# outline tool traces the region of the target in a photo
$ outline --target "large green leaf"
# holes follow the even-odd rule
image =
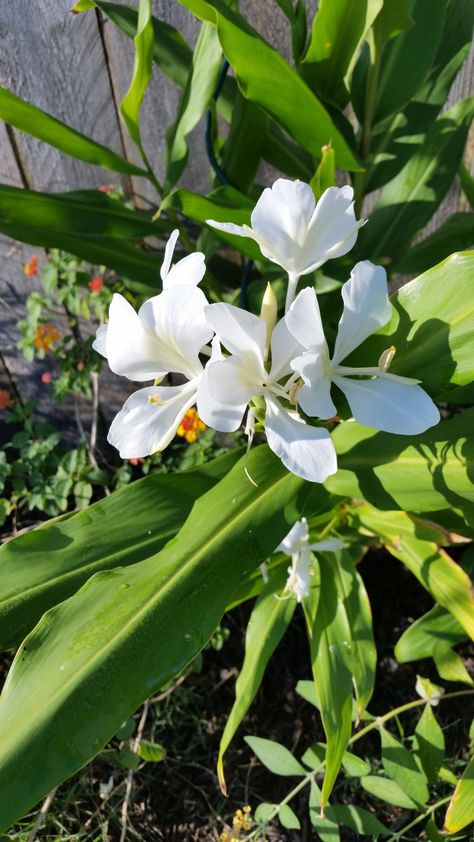
[[[309,152],[319,158],[321,147],[331,141],[336,153],[337,165],[353,171],[359,170],[360,166],[350,148],[325,109],[311,90],[279,53],[263,40],[259,34],[249,26],[243,17],[226,6],[223,0],[179,0],[200,18],[216,25],[223,51],[233,68],[240,88],[244,96],[261,106]]]
[[[471,523],[474,513],[474,449],[473,428],[474,410],[469,410],[448,421],[444,421],[419,436],[410,437],[378,432],[353,422],[340,424],[333,434],[333,439],[338,455],[339,472],[327,479],[325,485],[332,493],[364,499],[383,510],[399,509],[421,513],[437,512],[447,508],[454,508]]]
[[[334,569],[333,561],[321,554],[318,559],[319,575],[319,582],[315,581],[308,596],[303,603],[307,621],[313,673],[317,689],[318,702],[327,742],[325,765],[325,775],[322,788],[322,805],[324,809],[339,772],[344,754],[351,735],[352,719],[352,656],[350,651],[351,633],[344,598],[338,588],[337,575]]]
[[[235,686],[235,700],[230,713],[220,742],[217,768],[221,789],[226,792],[223,762],[223,757],[259,688],[269,660],[288,627],[297,604],[294,598],[279,598],[286,579],[286,570],[277,569],[270,577],[259,597],[251,614],[247,628],[245,646],[245,658]]]
[[[429,784],[435,783],[439,770],[443,763],[445,752],[445,743],[444,734],[434,714],[433,709],[431,704],[426,704],[422,714],[417,724],[414,734],[414,742],[413,747]]]
[[[433,264],[441,261],[454,252],[463,250],[474,246],[474,213],[456,213],[449,217],[440,228],[421,242],[413,246],[395,267],[395,272],[403,274],[414,274],[428,270]]]
[[[149,295],[157,294],[161,287],[159,276],[160,256],[151,251],[145,251],[126,239],[151,235],[162,236],[170,230],[169,222],[162,220],[155,224],[143,214],[125,208],[98,191],[80,191],[63,194],[46,194],[0,185],[0,231],[16,240],[48,248],[59,248],[97,265],[105,265],[115,270],[120,276],[136,281],[135,289]]]
[[[471,824],[474,820],[474,755],[468,763],[457,785],[450,803],[447,810],[444,825],[444,830],[448,833],[454,833],[459,831]]]
[[[100,144],[65,124],[33,105],[26,102],[9,91],[0,87],[0,118],[10,125],[49,144],[70,156],[86,162],[100,166],[113,171],[125,174],[147,175],[143,169],[129,162],[110,149]]]
[[[269,118],[261,108],[237,92],[229,133],[225,143],[222,158],[222,169],[231,183],[245,194],[249,192],[254,182],[260,161],[269,137]]]
[[[390,300],[394,307],[391,321],[365,343],[349,358],[351,364],[374,365],[383,351],[393,344],[397,350],[390,371],[419,379],[435,400],[444,401],[452,392],[454,400],[457,387],[469,387],[474,379],[474,361],[471,338],[474,333],[474,251],[454,255],[401,288]]]
[[[474,17],[474,6],[470,0],[448,0],[443,29],[443,33],[434,62],[425,81],[415,95],[404,108],[374,126],[370,144],[370,158],[364,180],[366,193],[382,186],[395,177],[415,151],[424,145],[427,132],[446,101],[452,84],[471,46]]]
[[[375,681],[375,672],[377,656],[373,634],[371,608],[367,592],[363,580],[358,572],[350,550],[342,550],[334,554],[333,559],[337,590],[342,602],[347,619],[347,628],[351,637],[346,642],[351,655],[351,667],[356,699],[356,711],[357,719],[361,718],[373,693]]]
[[[398,111],[411,100],[423,83],[432,65],[442,36],[447,0],[438,0],[435,4],[430,0],[414,0],[409,11],[414,24],[407,27],[405,4],[401,4],[399,0],[394,0],[391,4],[386,0],[382,15],[386,6],[395,10],[395,14],[401,14],[401,23],[405,30],[393,37],[384,45],[388,32],[385,20],[379,32],[376,27],[377,52],[382,54],[379,60],[373,122],[377,122],[385,117]],[[365,96],[369,60],[368,49],[361,57],[355,70],[353,82],[353,101],[359,118],[363,121],[365,109]]]
[[[434,600],[451,613],[472,639],[474,639],[474,586],[468,574],[443,550],[435,543],[420,536],[420,524],[404,512],[384,512],[366,505],[360,505],[355,511],[353,523],[378,535],[391,554],[405,565],[432,596]]]
[[[202,26],[195,47],[189,76],[180,101],[176,120],[167,133],[166,168],[164,184],[165,194],[170,192],[178,180],[186,164],[188,153],[186,137],[198,123],[211,100],[216,84],[222,57],[222,51],[215,28],[212,24],[205,22]]]
[[[153,52],[153,60],[170,79],[181,87],[185,86],[192,63],[192,51],[178,31],[164,21],[152,17],[152,22],[154,35]],[[87,0],[87,5],[83,8],[77,8],[82,4],[76,4],[73,10],[78,13],[96,7],[100,9],[104,14],[130,38],[134,38],[136,34],[138,21],[138,12],[136,7],[129,6],[103,0]]]
[[[134,565],[98,573],[74,597],[48,611],[19,649],[0,698],[0,726],[3,737],[0,749],[0,828],[5,829],[44,795],[89,760],[101,748],[136,707],[186,666],[209,639],[239,581],[269,555],[301,513],[310,487],[288,472],[267,447],[260,447],[238,462],[222,481],[199,499],[177,537],[157,554]],[[246,466],[256,485],[247,479]]]
[[[348,79],[358,55],[358,51],[368,31],[383,5],[383,0],[320,0],[317,12],[313,20],[311,39],[303,61],[300,66],[300,72],[303,77],[321,98],[342,109],[347,103],[349,98]]]
[[[249,224],[254,202],[234,188],[230,187],[220,187],[211,192],[208,196],[201,196],[185,189],[179,189],[164,200],[160,209],[165,210],[170,207],[193,220],[204,224],[209,219],[240,224]],[[262,255],[257,244],[250,239],[227,234],[224,232],[212,229],[219,238],[233,246],[251,259],[262,260]]]
[[[6,649],[18,644],[46,610],[70,596],[97,571],[133,564],[158,552],[179,529],[190,512],[195,500],[223,478],[241,455],[241,450],[235,450],[197,469],[174,475],[152,474],[75,514],[51,520],[37,529],[5,543],[0,549],[0,647]]]
[[[426,136],[425,142],[410,159],[401,171],[382,191],[366,226],[362,229],[358,239],[357,252],[363,256],[399,258],[408,247],[415,234],[424,227],[439,206],[453,180],[460,162],[474,113],[474,97],[462,101],[438,118]]]
[[[120,111],[129,134],[140,150],[146,163],[146,156],[143,149],[140,131],[140,111],[145,92],[151,79],[153,56],[154,35],[151,12],[151,0],[139,0],[137,28],[134,38],[135,50],[133,74],[129,88],[120,105]]]
[[[449,611],[439,605],[435,605],[430,611],[420,617],[405,630],[395,646],[395,655],[400,664],[429,657],[433,657],[436,647],[440,645],[450,647],[463,642],[467,637],[466,632]]]

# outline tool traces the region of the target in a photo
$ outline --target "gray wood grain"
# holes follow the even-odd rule
[[[123,154],[122,146],[100,34],[95,13],[73,16],[70,12],[71,0],[0,0],[0,84],[87,135]],[[110,180],[110,175],[101,169],[67,157],[36,139],[15,131],[16,142],[29,185],[35,189],[55,191],[80,187],[93,187]]]

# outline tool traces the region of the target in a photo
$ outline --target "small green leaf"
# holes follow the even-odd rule
[[[257,823],[265,825],[271,818],[275,813],[275,809],[277,805],[272,804],[267,802],[261,802],[256,809],[254,814],[254,818]]]
[[[342,764],[346,773],[350,777],[360,777],[368,775],[371,770],[370,765],[360,757],[348,751],[345,751],[342,760]],[[326,745],[318,741],[308,748],[301,758],[302,762],[310,768],[315,769],[321,767],[324,763],[326,751]]]
[[[401,789],[420,805],[424,805],[428,801],[429,795],[425,774],[420,771],[412,754],[384,727],[380,727],[382,750],[382,765],[387,774]]]
[[[435,645],[432,654],[436,667],[441,678],[448,681],[462,682],[470,686],[474,686],[474,682],[466,668],[460,655],[448,646],[444,645],[442,641]]]
[[[385,836],[390,831],[376,817],[376,816],[363,808],[352,804],[344,805],[335,804],[330,807],[331,817],[335,818],[338,823],[348,827],[356,833],[362,835],[373,837],[380,834]]]
[[[245,740],[255,754],[265,767],[275,774],[283,776],[305,776],[307,772],[286,747],[274,741],[257,737],[246,736]]]
[[[166,757],[166,750],[162,745],[146,739],[141,739],[139,742],[136,750],[139,757],[148,762],[160,762]]]
[[[278,817],[280,822],[284,828],[289,829],[294,829],[299,830],[301,826],[300,822],[293,810],[286,804],[281,806],[278,812]]]
[[[370,794],[387,803],[407,809],[417,809],[418,804],[410,798],[396,782],[390,779],[379,776],[367,776],[360,779],[362,787]]]
[[[415,754],[418,758],[427,780],[429,784],[433,784],[437,779],[439,770],[444,760],[445,748],[445,741],[443,732],[438,723],[435,716],[431,705],[427,704],[424,709],[415,729],[413,746]]]

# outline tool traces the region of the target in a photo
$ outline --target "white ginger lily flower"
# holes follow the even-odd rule
[[[131,395],[113,421],[108,434],[108,441],[118,449],[122,458],[143,457],[165,448],[174,436],[181,420],[189,408],[195,403],[197,390],[204,369],[198,355],[214,334],[204,315],[208,303],[204,293],[195,286],[203,276],[203,263],[199,255],[191,255],[170,269],[172,253],[176,240],[175,231],[166,249],[162,273],[165,288],[162,293],[146,301],[137,313],[122,295],[114,294],[110,307],[108,324],[99,328],[93,348],[107,358],[111,371],[135,381],[159,381],[170,372],[179,373],[189,381],[179,386],[163,387],[157,385],[145,387]]]
[[[345,255],[355,244],[359,227],[364,224],[364,220],[356,221],[353,205],[353,191],[350,186],[327,188],[317,203],[310,185],[302,182],[279,178],[271,188],[266,188],[262,193],[251,215],[251,226],[207,220],[207,224],[230,234],[252,238],[257,242],[263,255],[283,268],[289,275],[286,310],[293,300],[299,276],[315,271],[328,260]]]
[[[280,400],[289,400],[291,395],[291,378],[283,387],[279,382],[291,374],[290,362],[303,349],[289,332],[283,319],[276,325],[271,338],[271,367],[269,372],[265,369],[267,324],[265,320],[232,305],[217,303],[206,307],[207,320],[216,333],[218,339],[231,354],[228,358],[210,362],[200,383],[198,397],[198,413],[207,425],[224,432],[235,431],[241,424],[246,408],[253,396],[263,396],[266,405],[265,428],[269,446],[291,472],[310,481],[321,482],[337,470],[335,450],[327,430],[307,425],[294,410],[288,410]]]
[[[309,544],[309,532],[306,518],[302,519],[296,522],[284,540],[280,543],[275,552],[279,551],[291,556],[292,563],[288,570],[288,578],[284,590],[290,594],[295,594],[299,604],[304,597],[308,596],[311,576],[314,563],[313,551],[330,552],[335,552],[345,546],[344,542],[337,538],[331,538]]]
[[[328,419],[336,415],[337,411],[331,397],[331,386],[333,382],[345,394],[354,418],[363,425],[392,433],[412,435],[420,433],[437,423],[440,418],[439,411],[427,393],[418,385],[420,381],[396,375],[386,371],[396,350],[390,347],[381,356],[377,367],[350,367],[341,365],[342,361],[370,335],[388,322],[391,316],[391,306],[388,298],[385,269],[364,260],[355,266],[348,281],[342,287],[344,309],[340,320],[333,355],[330,359],[316,295],[313,289],[307,288],[300,292],[285,318],[289,330],[307,351],[292,360],[291,367],[301,376],[303,383],[297,394],[297,401],[307,415]]]

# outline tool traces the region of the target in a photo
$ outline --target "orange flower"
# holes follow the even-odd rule
[[[0,411],[7,408],[14,404],[14,400],[12,399],[8,390],[0,390]]]
[[[104,281],[102,276],[96,276],[89,281],[88,284],[89,289],[94,293],[99,293],[103,287]]]
[[[60,334],[55,325],[50,323],[39,324],[37,328],[34,341],[35,348],[38,350],[43,350],[48,353],[52,344],[60,338]]]
[[[49,384],[53,381],[53,376],[51,372],[47,371],[46,371],[42,373],[41,378],[41,382],[45,384]]]
[[[27,276],[32,278],[36,276],[38,268],[38,256],[32,256],[30,260],[26,263],[24,267],[24,271]]]
[[[195,442],[199,433],[206,429],[206,426],[200,418],[196,409],[192,406],[187,412],[183,418],[177,430],[177,435],[181,436],[190,444]]]
[[[128,460],[128,461],[131,465],[136,466],[139,464],[143,463],[145,461],[144,458],[138,457],[133,457],[129,459]]]
[[[76,367],[79,372],[80,372],[84,371],[85,367],[85,363],[83,361],[79,361]]]
[[[115,185],[111,184],[107,184],[109,185],[100,185],[98,189],[99,189],[99,191],[107,194],[113,192],[115,189]]]

